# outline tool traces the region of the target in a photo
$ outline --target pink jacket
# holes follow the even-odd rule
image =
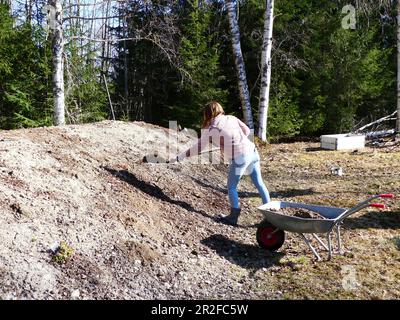
[[[220,114],[211,121],[209,127],[201,130],[201,136],[197,143],[190,148],[185,152],[179,155],[177,159],[181,160],[188,157],[200,154],[209,143],[220,148],[224,155],[225,159],[231,160],[241,155],[254,150],[255,146],[253,142],[248,137],[251,131],[245,123],[233,116]]]

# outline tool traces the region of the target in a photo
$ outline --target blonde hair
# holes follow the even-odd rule
[[[203,107],[203,119],[202,128],[205,128],[209,126],[212,120],[220,114],[224,114],[224,111],[222,107],[219,103],[215,101],[212,101],[208,103]]]

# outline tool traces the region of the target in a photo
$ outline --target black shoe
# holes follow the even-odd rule
[[[229,215],[222,217],[219,218],[219,221],[225,224],[227,224],[233,226],[237,226],[238,219],[241,212],[241,209],[239,208],[231,208],[231,212]]]

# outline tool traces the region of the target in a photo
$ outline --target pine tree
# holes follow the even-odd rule
[[[24,127],[30,127],[48,125],[51,123],[52,112],[51,103],[50,62],[51,56],[49,44],[46,42],[43,30],[39,29],[33,29],[30,24],[25,23],[17,27],[13,27],[13,19],[10,17],[8,8],[4,6],[0,6],[0,128],[9,129]]]
[[[203,2],[196,0],[192,1],[188,1],[187,16],[183,21],[182,32],[183,36],[180,45],[180,56],[183,62],[183,67],[188,73],[190,78],[183,79],[182,84],[177,84],[178,95],[178,101],[172,106],[172,110],[183,126],[197,127],[200,121],[202,105],[211,100],[216,100],[225,105],[227,92],[220,88],[220,83],[223,79],[220,71],[220,67],[219,63],[220,57],[219,43],[215,37],[215,33],[210,29],[210,24],[212,17],[212,13],[209,6]]]

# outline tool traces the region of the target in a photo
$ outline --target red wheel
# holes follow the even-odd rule
[[[268,221],[264,220],[264,221],[260,223],[257,230],[256,237],[258,243],[262,248],[267,250],[274,251],[278,249],[283,245],[285,238],[285,234],[283,230],[278,229]]]

